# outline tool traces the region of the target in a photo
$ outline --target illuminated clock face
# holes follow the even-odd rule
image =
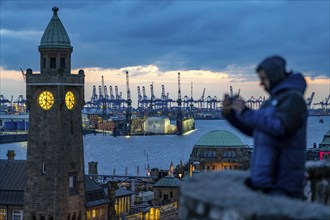
[[[73,109],[75,102],[75,97],[73,93],[74,92],[68,91],[65,96],[65,102],[66,106],[69,110]]]
[[[45,110],[49,110],[54,104],[54,98],[53,94],[49,91],[44,91],[40,93],[38,97],[38,103],[41,108]]]

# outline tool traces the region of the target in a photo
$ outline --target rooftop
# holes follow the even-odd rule
[[[175,177],[171,175],[169,175],[161,179],[155,184],[154,185],[155,188],[179,188],[182,182],[183,181],[181,181]]]
[[[55,7],[51,10],[53,10],[53,16],[45,30],[41,40],[39,48],[72,48],[69,37],[62,23],[57,14],[57,13],[59,9]]]
[[[237,136],[232,133],[228,131],[222,130],[214,130],[204,135],[196,142],[195,146],[198,147],[240,147],[246,146]]]

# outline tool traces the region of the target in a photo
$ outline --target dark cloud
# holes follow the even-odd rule
[[[329,1],[269,1],[265,2],[257,1],[163,1],[73,1],[67,2],[45,1],[3,1],[1,5],[1,29],[20,31],[33,30],[43,32],[52,15],[51,8],[55,5],[60,8],[59,15],[70,36],[74,48],[73,61],[73,68],[84,67],[90,67],[119,68],[127,66],[155,64],[163,70],[194,69],[225,70],[228,65],[235,64],[241,66],[255,65],[265,57],[274,54],[279,54],[288,59],[288,67],[297,71],[310,72],[315,76],[329,76],[329,40],[330,36],[329,23]],[[1,65],[16,69],[18,59],[20,65],[39,69],[37,46],[41,36],[36,39],[24,39],[1,35]]]

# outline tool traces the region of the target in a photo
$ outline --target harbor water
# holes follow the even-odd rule
[[[244,135],[230,125],[224,120],[196,120],[196,130],[182,136],[169,135],[139,136],[123,137],[125,136],[114,137],[108,134],[88,135],[84,136],[85,171],[87,172],[87,163],[91,161],[98,161],[98,166],[99,174],[112,175],[115,168],[117,175],[124,175],[127,166],[129,175],[136,175],[138,166],[140,175],[145,175],[147,164],[152,168],[156,167],[160,169],[168,169],[172,160],[174,165],[179,164],[181,159],[184,163],[188,161],[192,149],[194,145],[201,136],[213,130],[227,130],[232,132],[240,138],[242,142],[252,147],[253,145],[253,139]],[[324,135],[330,128],[330,117],[315,117],[308,118],[307,143],[307,147],[312,148],[314,144],[318,145],[322,140]],[[16,143],[0,144],[0,159],[5,159],[8,150],[15,150],[16,155],[15,159],[19,160],[26,159],[27,142],[20,142]],[[320,123],[321,118],[324,123]]]

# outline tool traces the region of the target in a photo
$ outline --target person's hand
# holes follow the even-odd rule
[[[225,93],[223,101],[223,112],[222,110],[223,115],[227,115],[231,112],[232,108],[232,101],[227,93],[226,95]]]
[[[244,100],[240,99],[242,98],[237,98],[233,101],[232,106],[232,108],[238,112],[240,113],[246,108]]]

